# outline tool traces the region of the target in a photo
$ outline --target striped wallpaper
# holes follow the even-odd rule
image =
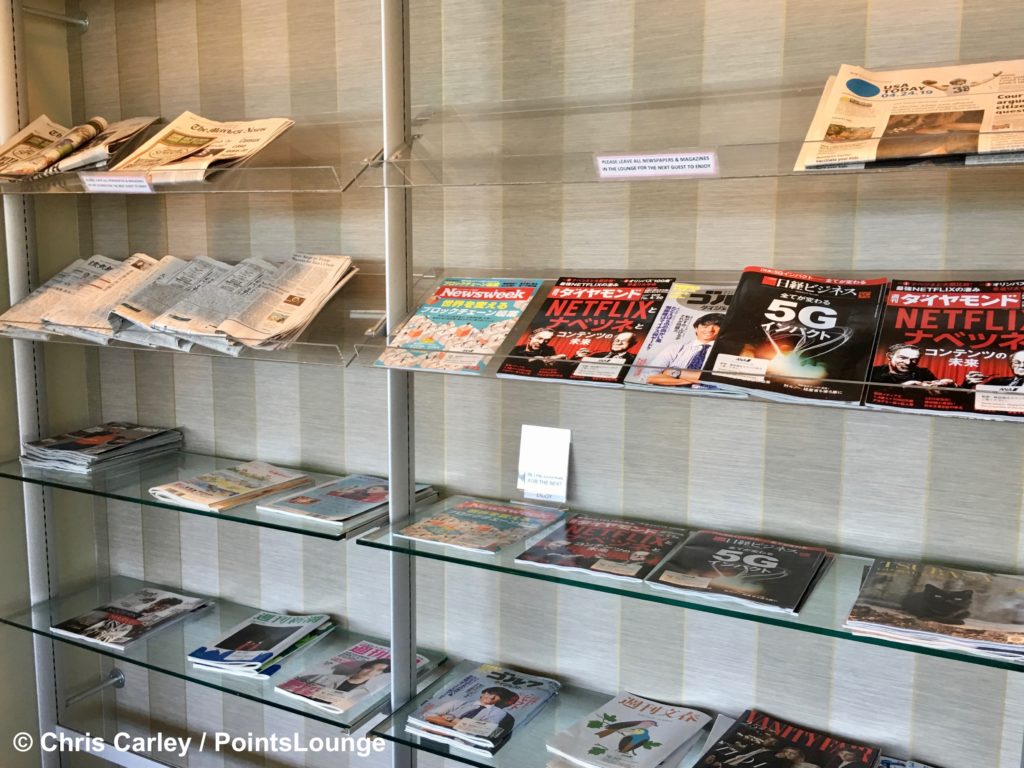
[[[415,380],[417,477],[452,492],[512,496],[521,423],[572,429],[570,502],[577,508],[684,524],[767,532],[859,551],[1021,570],[1022,446],[1017,426],[504,382],[421,376]],[[412,103],[468,113],[475,104],[549,99],[592,103],[629,97],[744,91],[742,100],[682,101],[665,109],[590,109],[481,126],[468,119],[431,131],[439,164],[466,151],[559,154],[789,140],[800,136],[817,96],[777,99],[778,83],[817,86],[844,61],[878,67],[1021,56],[1024,6],[1008,1],[709,0],[705,2],[410,0]],[[420,643],[468,658],[501,661],[599,689],[629,688],[646,695],[737,713],[748,706],[881,744],[886,750],[940,765],[1019,766],[1024,738],[1024,683],[1013,675],[424,560],[417,563]],[[866,270],[883,276],[918,269],[999,269],[1015,275],[1024,228],[1020,174],[983,172],[661,183],[423,188],[412,193],[415,264],[452,269],[632,269],[667,275],[761,265],[813,271]],[[369,0],[79,0],[93,23],[87,35],[69,35],[73,115],[175,114],[186,108],[219,119],[282,115],[369,119],[380,112],[379,8]],[[192,449],[335,471],[384,471],[384,376],[355,366],[342,370],[142,353],[52,350],[55,362],[81,371],[54,384],[63,393],[88,383],[90,417],[182,424]],[[386,633],[387,561],[381,552],[115,503],[97,507],[67,498],[63,525],[84,527],[97,539],[97,568],[279,609],[332,611],[353,628]],[[52,206],[53,219],[74,222],[79,253],[273,256],[299,249],[337,250],[368,261],[382,258],[382,195],[360,187],[342,196],[289,194],[92,198]],[[321,733],[321,726],[133,668],[126,689],[71,716],[109,729]],[[189,766],[339,766],[338,756],[192,755]],[[50,246],[40,256],[51,272],[77,254]],[[69,670],[92,662],[67,658]]]

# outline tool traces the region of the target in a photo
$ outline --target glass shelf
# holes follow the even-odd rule
[[[543,765],[548,755],[545,745],[546,740],[608,701],[611,695],[572,686],[565,686],[522,728],[515,731],[509,740],[492,756],[484,756],[436,741],[406,733],[404,729],[409,715],[434,694],[463,677],[479,665],[475,662],[461,662],[455,666],[436,683],[427,688],[385,720],[371,729],[371,734],[394,742],[480,768],[506,768]]]
[[[150,174],[87,172],[104,180],[146,179],[155,194],[258,193],[340,193],[354,185],[355,177],[380,157],[381,123],[377,120],[344,120],[335,114],[296,119],[295,124],[242,166],[209,173],[205,182],[161,183],[159,171]],[[61,194],[89,192],[76,171],[35,180],[16,182],[0,182],[0,194]]]
[[[101,471],[88,475],[26,467],[17,460],[0,463],[0,477],[65,490],[187,514],[192,514],[336,541],[344,540],[387,518],[388,508],[371,511],[337,524],[291,515],[259,512],[257,505],[275,497],[269,496],[219,512],[191,509],[158,500],[149,493],[149,487],[192,478],[206,472],[238,465],[242,460],[216,457],[184,452],[175,452],[109,471]],[[305,472],[315,484],[330,481],[338,476],[316,472]],[[300,487],[276,495],[291,495],[301,492]]]
[[[353,361],[357,344],[376,332],[384,321],[385,279],[378,262],[362,262],[356,265],[361,269],[321,310],[295,342],[283,350],[259,350],[243,348],[238,355],[230,355],[195,344],[188,352],[163,346],[152,347],[120,341],[115,341],[102,345],[75,337],[52,334],[40,323],[10,323],[27,333],[51,343],[62,343],[146,352],[166,352],[231,359],[345,367]],[[167,333],[168,344],[172,343],[173,336]],[[87,334],[90,329],[82,328]]]
[[[213,607],[192,615],[131,644],[125,650],[120,651],[54,634],[50,630],[50,626],[84,613],[109,601],[147,587],[166,588],[126,577],[115,577],[99,581],[86,589],[40,603],[25,611],[0,619],[5,624],[129,663],[344,729],[353,728],[385,705],[357,705],[343,714],[333,714],[275,692],[274,687],[361,640],[368,640],[387,645],[387,641],[350,632],[340,627],[309,648],[284,661],[280,670],[267,680],[251,679],[193,667],[185,656],[191,650],[215,640],[233,627],[259,612],[257,608],[217,599]],[[420,651],[429,661],[420,672],[421,678],[446,660],[446,656],[435,652]],[[172,592],[183,593],[182,589],[172,588]]]
[[[702,178],[744,179],[882,172],[908,170],[936,173],[967,166],[962,156],[926,156],[912,160],[892,160],[795,172],[794,167],[825,83],[787,83],[775,81],[733,88],[666,94],[612,94],[589,100],[514,101],[435,108],[424,105],[413,110],[412,140],[385,162],[369,162],[355,183],[368,187],[503,186],[507,185],[611,183],[598,174],[596,157],[715,152],[718,168],[712,176],[664,177],[691,180]],[[1023,153],[1008,153],[1002,156],[988,155],[978,164],[990,170],[1019,169],[1024,161]],[[885,138],[893,155],[920,153],[921,136],[911,135]],[[766,141],[766,135],[778,135],[775,140]],[[896,145],[909,145],[902,153]]]
[[[526,549],[526,545],[514,546],[492,555],[479,554],[439,544],[396,537],[391,526],[386,526],[357,538],[357,543],[364,546],[596,591],[614,595],[680,607],[820,635],[960,661],[976,665],[1024,672],[1024,664],[957,651],[928,647],[890,640],[857,635],[842,626],[859,593],[865,570],[872,565],[874,558],[836,554],[832,564],[819,581],[797,615],[789,615],[746,606],[738,602],[709,599],[700,595],[657,589],[645,583],[580,572],[515,562],[515,557]]]

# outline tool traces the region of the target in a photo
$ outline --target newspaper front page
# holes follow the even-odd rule
[[[248,121],[224,122],[213,121],[186,111],[112,169],[116,171],[139,171],[148,172],[153,183],[178,183],[203,181],[208,170],[231,166],[251,157],[292,125],[293,121],[286,118],[272,118]]]
[[[4,172],[7,168],[16,163],[22,161],[51,146],[67,133],[69,129],[51,120],[46,115],[42,115],[5,142],[0,148],[0,173]]]
[[[837,75],[827,83],[794,170],[890,160],[1015,152],[1024,150],[1024,59],[977,64],[875,72],[853,65],[842,65]]]

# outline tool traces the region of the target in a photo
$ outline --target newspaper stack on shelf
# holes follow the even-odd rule
[[[21,463],[26,467],[86,474],[118,467],[155,456],[179,450],[183,443],[183,435],[177,428],[151,427],[121,422],[109,422],[103,424],[26,443],[22,447]]]
[[[76,640],[97,644],[117,650],[124,650],[130,643],[152,634],[199,610],[211,606],[212,602],[202,598],[190,597],[152,588],[145,588],[94,608],[88,612],[56,624],[50,628],[53,633]]]
[[[409,715],[405,728],[406,732],[426,739],[444,742],[476,754],[491,756],[504,745],[516,730],[522,728],[559,691],[561,684],[553,679],[527,674],[493,664],[483,664],[441,689]]]
[[[107,121],[101,117],[93,117],[83,124],[67,129],[52,122],[44,115],[9,140],[0,150],[0,178],[11,180],[27,179],[43,172],[90,141],[107,128]],[[23,151],[32,146],[36,147],[34,152]],[[58,137],[53,137],[54,131],[62,131]]]
[[[296,494],[268,500],[258,505],[257,510],[261,512],[269,512],[311,518],[332,523],[342,523],[356,517],[385,510],[388,505],[389,484],[386,478],[364,475],[351,475],[326,482]],[[437,492],[428,484],[416,484],[416,503],[425,502],[436,498]]]
[[[162,129],[130,155],[114,166],[113,171],[144,172],[154,184],[196,182],[202,182],[210,172],[238,165],[254,155],[295,123],[288,118],[271,118],[247,121],[223,122],[214,121],[186,111]]]
[[[898,70],[876,71],[844,64],[827,82],[795,166],[797,171],[826,167],[863,168],[866,164],[952,159],[969,164],[1021,162],[1024,141],[1024,60]]]
[[[390,648],[363,640],[305,670],[300,674],[276,686],[277,692],[332,713],[341,714],[357,706],[368,709],[385,700],[390,692]],[[418,669],[427,663],[426,657],[417,654],[416,661]]]
[[[283,660],[299,651],[310,647],[336,628],[327,615],[291,615],[268,612],[260,612],[234,627],[210,646],[201,646],[187,655],[194,666],[242,676],[268,678],[278,671]]]
[[[655,768],[660,765],[676,766],[695,744],[700,742],[706,726],[711,722],[711,716],[688,707],[665,704],[623,691],[616,696],[566,729],[549,738],[546,745],[548,751],[581,768]]]
[[[660,589],[700,594],[709,598],[733,601],[795,615],[833,558],[825,548],[804,546],[768,539],[707,530],[694,532],[647,580],[651,585]]]
[[[126,151],[143,136],[143,132],[159,118],[156,117],[135,117],[111,123],[96,136],[78,149],[41,172],[45,176],[76,170],[101,170],[106,168],[114,158]]]
[[[214,470],[189,479],[172,482],[150,488],[150,494],[161,501],[192,509],[211,511],[219,511],[245,503],[270,494],[279,493],[311,482],[308,476],[298,471],[280,468],[261,461],[252,461],[227,468]]]
[[[1024,661],[1024,576],[980,572],[922,563],[878,559],[871,570],[844,626],[857,634],[1014,661]]]

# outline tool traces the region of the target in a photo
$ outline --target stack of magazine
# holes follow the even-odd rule
[[[703,530],[694,532],[648,579],[652,586],[662,589],[696,593],[712,598],[729,600],[785,613],[796,613],[832,560],[832,556],[825,548],[804,546],[774,540],[715,531]]]
[[[367,709],[386,699],[390,691],[390,648],[365,640],[357,643],[303,671],[298,675],[276,686],[275,691],[307,703],[331,713],[341,714],[357,706]],[[420,655],[416,656],[417,669],[424,666],[428,660]]]
[[[179,450],[183,443],[183,434],[176,428],[150,427],[124,422],[109,422],[103,424],[26,443],[22,447],[21,463],[26,467],[88,474],[101,470],[114,469],[155,456]]]
[[[205,511],[219,511],[245,503],[270,494],[279,493],[311,482],[308,476],[298,471],[280,468],[261,461],[252,461],[228,468],[211,471],[189,479],[164,484],[150,488],[150,494],[161,501],[183,507]]]
[[[655,768],[662,765],[674,767],[700,743],[711,718],[708,714],[685,706],[666,704],[623,691],[612,699],[571,726],[548,739],[547,750],[573,766],[584,768]]]
[[[201,646],[188,654],[188,659],[198,668],[213,669],[221,672],[252,677],[268,678],[278,670],[282,661],[293,654],[311,646],[336,628],[328,615],[289,615],[262,611],[234,627],[210,646]]]
[[[130,594],[103,604],[85,613],[58,623],[50,628],[53,633],[75,640],[96,644],[117,650],[123,650],[131,643],[153,634],[197,611],[211,606],[212,602],[202,598],[186,596],[154,588],[144,588]]]
[[[389,489],[387,478],[364,475],[348,475],[304,490],[300,493],[269,500],[257,506],[257,511],[311,518],[329,523],[339,524],[387,510]],[[426,484],[416,484],[416,503],[426,503],[437,498],[436,490]]]
[[[980,572],[923,563],[878,559],[868,574],[845,625],[857,634],[951,650],[955,650],[1012,661],[1024,661],[1024,576]]]
[[[515,731],[529,722],[560,689],[561,684],[552,679],[528,674],[493,664],[482,664],[439,691],[408,716],[405,731],[426,739],[444,742],[476,754],[492,755],[506,743]]]

